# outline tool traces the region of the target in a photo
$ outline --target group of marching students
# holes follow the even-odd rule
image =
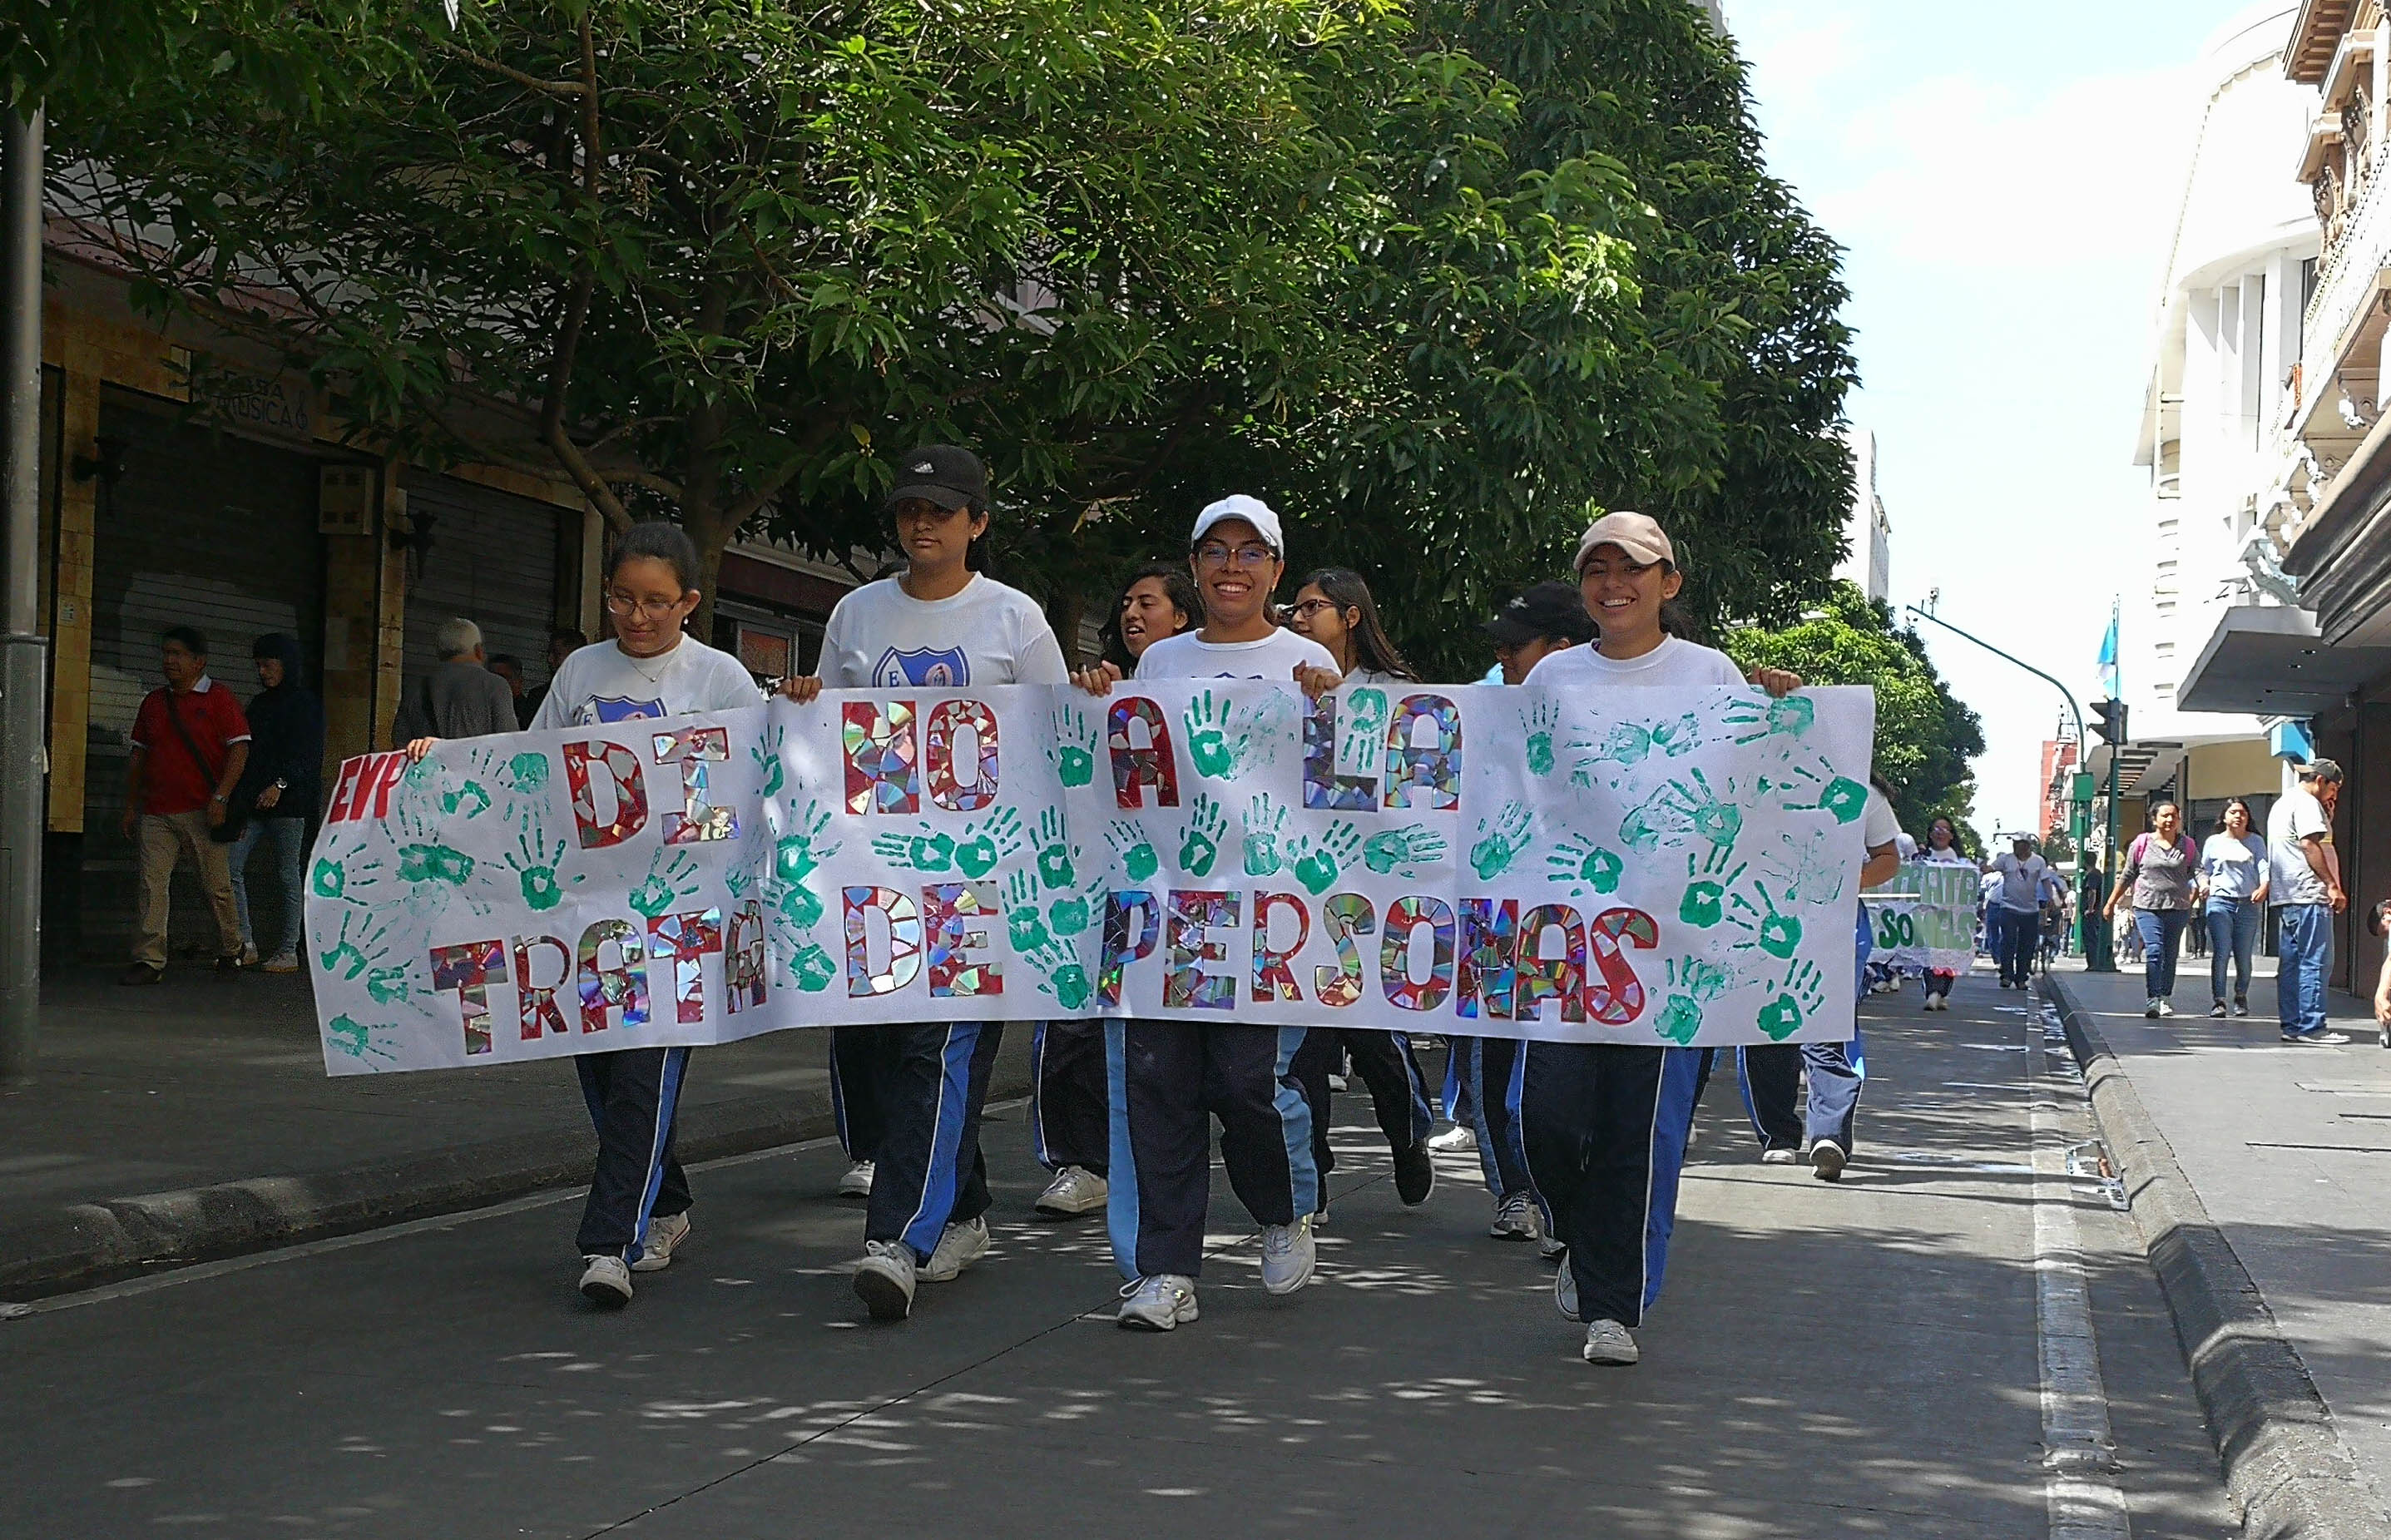
[[[1584,1328],[1583,1357],[1598,1365],[1638,1362],[1634,1331],[1659,1295],[1693,1113],[1718,1051],[1672,1046],[1453,1038],[1445,1094],[1457,1128],[1435,1138],[1428,1086],[1405,1033],[1138,1017],[1045,1023],[1035,1029],[1033,1115],[1037,1156],[1053,1176],[1036,1206],[1056,1217],[1105,1213],[1123,1287],[1122,1327],[1164,1332],[1198,1319],[1215,1119],[1229,1184],[1261,1231],[1260,1280],[1273,1296],[1301,1290],[1315,1271],[1315,1231],[1328,1221],[1330,1094],[1348,1068],[1368,1084],[1404,1205],[1425,1203],[1436,1181],[1431,1151],[1477,1149],[1494,1206],[1491,1233],[1555,1259],[1557,1311]],[[1279,516],[1260,498],[1231,495],[1196,514],[1185,561],[1155,562],[1131,578],[1106,623],[1108,658],[1073,673],[1036,601],[978,571],[991,511],[986,469],[968,449],[933,445],[908,457],[885,502],[907,567],[844,597],[828,620],[818,673],[781,686],[800,704],[829,689],[1073,683],[1102,695],[1128,678],[1289,679],[1312,698],[1349,683],[1417,679],[1387,636],[1364,579],[1342,567],[1311,571],[1280,610],[1287,554]],[[834,1029],[832,1091],[849,1168],[837,1191],[865,1200],[864,1247],[853,1288],[874,1320],[907,1319],[922,1284],[950,1281],[988,1251],[989,1193],[979,1127],[1002,1022]],[[1673,605],[1687,578],[1668,534],[1649,516],[1614,511],[1587,528],[1576,554],[1577,583],[1538,583],[1486,621],[1502,680],[1570,691],[1753,684],[1780,696],[1803,685],[1784,670],[1742,671],[1724,654],[1687,639]],[[602,593],[616,635],[574,654],[558,674],[534,728],[623,719],[753,705],[756,689],[737,661],[681,631],[701,597],[694,548],[674,524],[639,524],[609,552]],[[691,1050],[677,1046],[582,1055],[575,1059],[600,1142],[578,1240],[581,1293],[603,1307],[628,1303],[635,1274],[665,1269],[690,1236],[690,1187],[673,1151],[673,1118]],[[1765,1162],[1809,1160],[1816,1177],[1833,1182],[1849,1158],[1864,1067],[1855,1028],[1852,1042],[1736,1049],[1746,1103]],[[1898,831],[1881,792],[1869,794],[1863,886],[1892,874]],[[1855,925],[1864,964],[1869,927]]]

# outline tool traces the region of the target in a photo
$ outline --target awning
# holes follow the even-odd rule
[[[2289,606],[2239,606],[2227,611],[2177,692],[2177,708],[2181,711],[2246,713],[2280,717],[2306,717],[2337,708],[2346,697],[2391,671],[2391,646],[2330,646],[2320,637],[2312,613]]]

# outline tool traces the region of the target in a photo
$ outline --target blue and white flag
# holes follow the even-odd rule
[[[2119,627],[2117,609],[2113,605],[2112,619],[2101,642],[2098,659],[2098,666],[2102,688],[2112,699],[2116,697],[2119,686],[2118,656]]]

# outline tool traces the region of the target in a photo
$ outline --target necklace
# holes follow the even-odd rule
[[[618,653],[630,664],[634,670],[652,685],[657,682],[664,671],[670,666],[677,646],[654,656],[655,666],[652,668],[646,666],[647,661],[623,649],[618,641],[617,647]]]

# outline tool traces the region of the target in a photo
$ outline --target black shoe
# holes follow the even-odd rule
[[[119,978],[120,986],[147,986],[157,985],[162,982],[163,968],[140,963],[134,963],[128,966]]]
[[[213,971],[221,975],[236,974],[243,970],[243,964],[240,956],[238,952],[220,956],[213,964]]]
[[[1398,1195],[1404,1206],[1417,1206],[1425,1202],[1432,1193],[1435,1183],[1434,1166],[1424,1140],[1393,1153]]]

